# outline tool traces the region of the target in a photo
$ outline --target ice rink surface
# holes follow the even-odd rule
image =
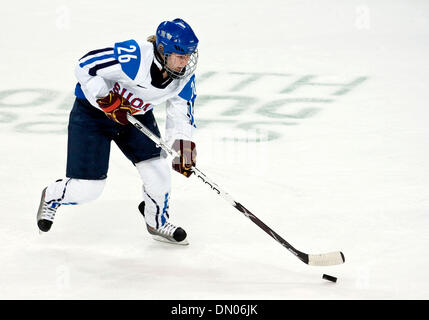
[[[429,299],[429,199],[429,111],[428,107],[429,5],[428,1],[230,1],[111,1],[16,1],[2,5],[1,33],[0,142],[1,217],[0,230],[0,299],[187,299]],[[75,63],[88,51],[133,38],[141,39],[153,34],[159,22],[181,17],[191,24],[200,40],[196,106],[198,167],[258,217],[298,249],[310,253],[343,250],[347,263],[333,267],[310,267],[301,262],[230,205],[193,177],[188,180],[174,172],[170,209],[171,221],[187,229],[190,245],[186,247],[158,243],[150,238],[137,206],[143,196],[138,172],[113,143],[107,186],[99,200],[85,205],[59,208],[52,230],[41,237],[36,226],[36,214],[42,189],[49,183],[64,176],[66,162],[67,120],[73,100]],[[154,108],[161,128],[164,124],[164,105]],[[339,277],[336,284],[321,279],[323,273]]]

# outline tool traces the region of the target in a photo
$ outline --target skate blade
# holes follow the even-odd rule
[[[171,241],[163,237],[156,235],[152,235],[152,237],[153,239],[158,241],[167,243],[176,245],[180,245],[184,246],[185,245],[189,245],[189,243],[186,238],[183,241],[179,242],[175,241]]]

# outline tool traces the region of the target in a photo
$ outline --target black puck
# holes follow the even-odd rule
[[[322,278],[326,280],[328,280],[332,282],[336,282],[337,280],[337,278],[326,274],[323,274]]]

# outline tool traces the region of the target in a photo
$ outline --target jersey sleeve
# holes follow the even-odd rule
[[[114,82],[119,81],[126,83],[132,81],[136,78],[140,65],[141,57],[140,48],[135,40],[127,40],[127,41],[115,43],[113,47],[109,47],[101,49],[90,51],[79,60],[75,70],[75,74],[83,94],[91,103],[96,106],[96,99],[106,96],[113,87]]]
[[[177,96],[167,100],[166,107],[166,112],[167,116],[166,123],[166,141],[171,144],[177,139],[181,139],[193,141],[193,135],[196,128],[194,113],[194,103],[196,98],[195,79],[195,75],[192,76]]]

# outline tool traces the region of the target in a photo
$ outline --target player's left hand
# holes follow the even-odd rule
[[[174,170],[182,174],[186,177],[190,177],[193,172],[191,168],[196,165],[196,157],[197,155],[196,146],[194,142],[188,140],[184,140],[180,139],[175,141],[172,146],[173,149],[179,153],[180,157],[175,157],[172,162],[172,166]]]
[[[132,111],[130,104],[127,100],[118,94],[110,91],[108,96],[96,100],[102,110],[104,111],[107,117],[114,121],[123,125],[125,125],[129,123],[126,115]]]

